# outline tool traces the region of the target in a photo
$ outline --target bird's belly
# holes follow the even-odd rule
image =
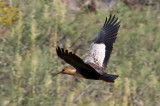
[[[79,77],[88,79],[97,80],[99,79],[101,75],[97,73],[91,72],[89,72],[85,70],[82,72],[82,70],[79,74],[80,76]]]

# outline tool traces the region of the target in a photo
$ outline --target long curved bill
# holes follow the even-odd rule
[[[63,72],[59,72],[57,73],[53,73],[52,76],[53,77],[57,75],[62,73]]]

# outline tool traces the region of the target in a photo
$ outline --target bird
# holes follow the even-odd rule
[[[111,54],[113,48],[113,44],[115,41],[117,37],[119,28],[120,27],[120,23],[119,19],[114,16],[110,15],[109,18],[106,17],[104,24],[102,28],[93,41],[93,43],[91,43],[88,54],[85,61],[84,61],[78,56],[72,52],[70,52],[67,50],[58,46],[57,46],[56,50],[58,57],[65,61],[67,63],[73,66],[74,68],[75,69],[69,68],[63,68],[62,71],[59,72],[53,75],[55,76],[59,74],[66,74],[74,76],[76,76],[87,79],[96,80],[100,80],[104,81],[108,83],[114,83],[115,79],[116,79],[120,76],[106,73],[105,71],[107,67]]]

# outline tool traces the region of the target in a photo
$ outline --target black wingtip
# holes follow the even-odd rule
[[[108,20],[107,16],[105,22],[103,26],[104,27],[107,25],[112,25],[113,26],[117,23],[119,23],[120,25],[120,21],[117,20],[119,19],[115,17],[117,16],[113,15],[113,17],[111,13]],[[118,22],[117,22],[117,21],[118,21]]]
[[[95,43],[99,43],[97,44],[102,43],[104,43],[106,45],[111,45],[115,42],[118,32],[120,26],[120,22],[118,18],[117,19],[115,15],[111,15],[111,13],[108,19],[107,16],[104,24],[104,25],[102,29],[95,39],[94,42]]]

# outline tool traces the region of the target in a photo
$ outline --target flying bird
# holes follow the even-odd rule
[[[76,69],[66,68],[62,69],[62,71],[55,74],[55,75],[60,74],[66,74],[74,76],[76,76],[87,79],[97,80],[101,80],[107,82],[113,83],[116,78],[118,78],[118,75],[109,74],[105,72],[113,47],[113,43],[115,42],[120,25],[120,21],[118,21],[118,18],[115,18],[115,14],[113,17],[111,14],[108,20],[107,16],[104,24],[101,30],[96,37],[93,42],[94,43],[91,43],[87,58],[86,59],[84,62],[80,57],[79,57],[73,53],[68,51],[63,48],[57,47],[56,50],[58,57],[59,57],[69,64],[73,66]]]

